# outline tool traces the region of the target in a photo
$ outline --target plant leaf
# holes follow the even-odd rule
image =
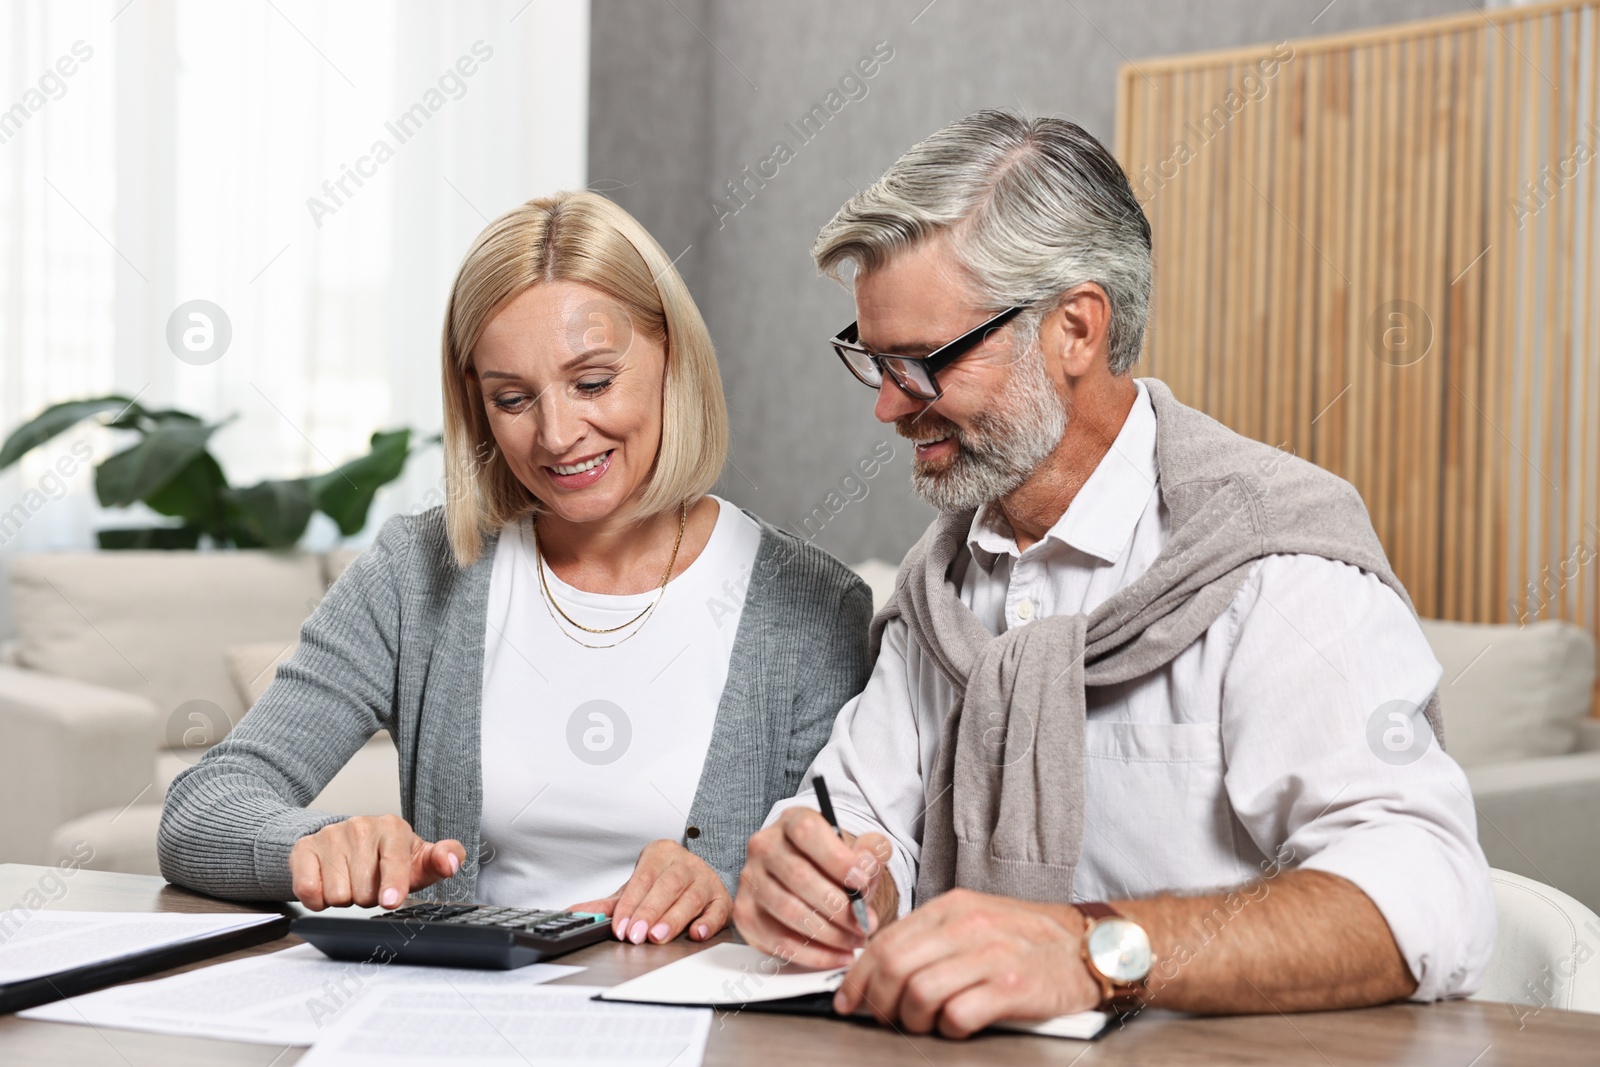
[[[104,424],[109,428],[127,430],[145,430],[150,422],[150,413],[135,403]]]
[[[178,409],[167,409],[149,410],[135,404],[105,424],[111,428],[147,431],[155,424],[172,421],[195,423],[203,421],[197,416]]]
[[[247,488],[225,490],[228,515],[228,536],[240,547],[289,548],[296,544],[304,532],[316,506],[311,491],[304,479],[264,481]]]
[[[201,531],[199,527],[185,525],[173,527],[114,528],[99,530],[97,536],[99,547],[106,550],[126,550],[149,549],[174,550],[197,548]]]
[[[98,499],[103,506],[127,506],[161,489],[204,451],[208,440],[220,424],[209,425],[175,420],[160,423],[148,430],[143,440],[105,460],[96,470],[95,482]]]
[[[353,536],[362,529],[377,489],[398,477],[403,470],[409,451],[410,429],[376,432],[371,436],[369,453],[341,465],[333,471],[307,479],[316,506],[336,521],[342,536]]]
[[[143,411],[148,417],[159,422],[172,420],[184,422],[197,423],[202,421],[197,415],[177,409],[158,409],[160,410]]]
[[[0,447],[0,471],[9,467],[30,450],[45,443],[84,419],[105,411],[136,407],[129,398],[113,395],[103,397],[59,403],[51,406],[13,432]]]
[[[223,495],[228,488],[226,478],[216,459],[207,450],[203,450],[167,483],[144,497],[144,502],[160,514],[182,518],[220,538],[225,514]]]

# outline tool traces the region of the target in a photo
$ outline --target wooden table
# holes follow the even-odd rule
[[[760,1064],[764,1067],[825,1063],[842,1065],[1043,1064],[1246,1064],[1335,1066],[1388,1064],[1487,1067],[1498,1064],[1592,1064],[1600,1062],[1600,1016],[1546,1009],[1533,1013],[1495,1002],[1456,1001],[1430,1005],[1402,1004],[1358,1011],[1224,1018],[1197,1018],[1152,1011],[1095,1043],[988,1033],[964,1042],[904,1034],[871,1025],[812,1018],[720,1013],[713,1023],[705,1060],[708,1065]],[[288,1067],[304,1053],[299,1049],[33,1021],[0,1016],[0,1063],[12,1067],[39,1065],[246,1065]],[[46,908],[101,911],[240,912],[254,909],[193,894],[150,876],[78,871],[65,880],[66,890]],[[699,946],[681,940],[665,946],[598,945],[561,959],[587,971],[559,982],[610,986],[698,950]],[[52,868],[0,863],[0,909],[18,906]],[[275,951],[300,943],[298,938],[286,938],[194,966]]]

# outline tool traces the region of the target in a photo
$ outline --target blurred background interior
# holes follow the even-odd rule
[[[0,8],[0,434],[12,437],[0,467],[0,860],[45,863],[89,845],[93,868],[154,872],[154,826],[165,785],[248,710],[326,587],[386,519],[441,500],[439,342],[444,299],[465,247],[490,218],[535,195],[583,185],[613,197],[652,230],[685,277],[718,343],[734,441],[719,493],[860,567],[880,595],[931,513],[909,489],[909,454],[825,344],[853,316],[849,293],[815,274],[808,251],[818,227],[910,145],[951,119],[990,105],[1071,118],[1115,148],[1153,222],[1158,290],[1140,375],[1152,375],[1233,428],[1326,465],[1359,487],[1440,660],[1448,746],[1469,771],[1489,860],[1600,907],[1600,724],[1593,718],[1600,585],[1600,340],[1595,334],[1600,0],[1516,6],[1463,0],[1009,0],[807,0],[468,0],[451,4],[12,0]],[[393,751],[378,737],[316,803],[353,814],[398,810]],[[870,480],[855,465],[886,443],[894,458]]]

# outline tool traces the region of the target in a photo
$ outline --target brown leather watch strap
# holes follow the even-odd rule
[[[1083,902],[1072,905],[1089,919],[1098,920],[1123,917],[1113,908],[1104,902]]]

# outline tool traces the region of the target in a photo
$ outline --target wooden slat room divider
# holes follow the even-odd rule
[[[1297,453],[1347,478],[1362,492],[1394,566],[1424,616],[1473,621],[1569,619],[1600,635],[1600,342],[1596,334],[1597,156],[1600,145],[1600,0],[1568,1],[1248,49],[1130,63],[1120,73],[1117,152],[1153,225],[1157,268],[1155,297],[1141,372],[1167,380],[1178,397],[1246,434]]]

